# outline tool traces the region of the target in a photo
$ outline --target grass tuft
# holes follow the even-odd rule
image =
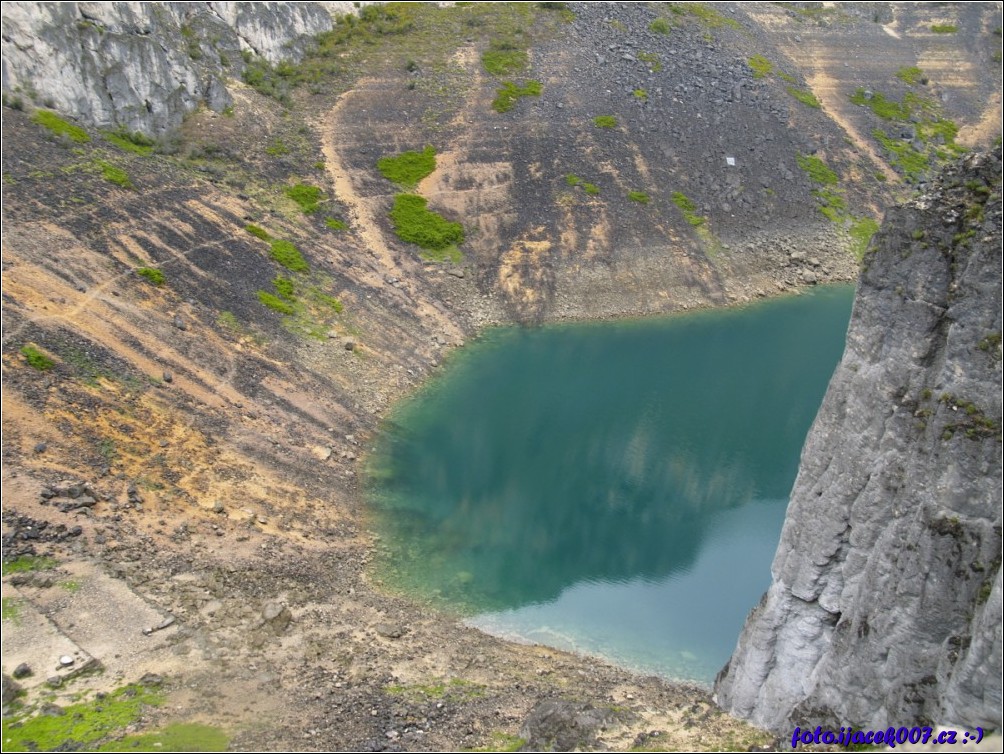
[[[21,347],[20,351],[25,357],[29,365],[39,371],[47,371],[53,367],[55,362],[33,345],[28,344]],[[7,574],[7,565],[5,562],[4,567],[4,573]]]
[[[901,67],[896,74],[898,78],[907,84],[912,86],[918,83],[926,83],[926,78],[920,68],[915,66]]]
[[[421,152],[413,151],[407,151],[398,155],[380,158],[377,162],[377,168],[385,178],[404,187],[411,188],[434,171],[436,167],[436,149],[428,144]]]
[[[493,39],[490,44],[489,49],[482,53],[482,64],[487,72],[496,76],[502,76],[521,72],[527,69],[529,62],[528,53],[520,44],[510,39]]]
[[[264,241],[270,241],[271,238],[267,231],[257,225],[251,224],[245,225],[245,230],[252,235]]]
[[[58,136],[65,136],[75,143],[86,143],[90,141],[90,136],[85,130],[65,120],[54,112],[47,110],[40,110],[35,113],[32,120],[36,123],[46,128]]]
[[[930,27],[931,31],[936,34],[955,34],[958,30],[957,26],[952,24],[935,24]]]
[[[682,212],[686,221],[691,225],[695,227],[701,227],[705,222],[705,218],[697,213],[697,208],[693,201],[682,192],[676,191],[671,196],[671,200]]]
[[[757,79],[764,78],[772,73],[773,69],[773,63],[762,55],[755,55],[748,59],[748,63],[753,72],[753,76]]]
[[[295,309],[292,303],[290,303],[275,295],[263,290],[257,290],[257,296],[260,302],[267,307],[281,314],[290,316],[295,313]]]
[[[390,217],[394,225],[395,233],[404,241],[414,243],[424,249],[441,250],[464,242],[464,228],[458,223],[448,221],[439,214],[427,209],[427,200],[423,197],[413,194],[398,194],[395,198],[393,207],[390,212]]]
[[[633,190],[628,192],[627,197],[629,200],[643,204],[647,204],[651,201],[649,195],[644,192]]]
[[[309,271],[309,266],[303,257],[301,253],[294,244],[286,240],[276,239],[271,242],[270,252],[270,257],[284,267],[295,272],[305,272]]]
[[[503,82],[503,86],[496,91],[496,97],[492,103],[492,108],[497,112],[502,113],[507,112],[514,107],[519,98],[527,96],[539,96],[542,91],[542,86],[541,82],[534,80],[528,80],[521,87],[510,81]]]
[[[166,282],[166,278],[164,274],[160,269],[147,267],[136,268],[135,272],[140,276],[155,286],[161,286]]]
[[[111,143],[126,151],[143,156],[147,156],[152,153],[156,144],[155,140],[138,131],[130,132],[123,127],[115,131],[109,131],[105,133],[106,139]]]
[[[601,115],[593,118],[593,122],[595,127],[609,129],[616,128],[618,124],[617,118],[612,115]]]
[[[814,109],[821,109],[821,102],[809,91],[799,89],[793,86],[788,86],[786,89],[790,95],[803,104]]]
[[[665,35],[669,33],[671,29],[671,24],[666,18],[656,18],[648,25],[648,30],[654,33]]]
[[[127,173],[122,169],[104,160],[95,160],[94,165],[101,171],[102,177],[106,180],[124,188],[131,189],[134,187]]]
[[[828,167],[822,159],[813,155],[798,155],[796,158],[798,166],[804,171],[813,182],[825,185],[836,185],[839,181],[839,177],[835,171]]]
[[[326,198],[320,188],[309,184],[299,183],[294,185],[285,187],[284,192],[287,196],[298,204],[304,214],[311,214],[317,211],[321,202],[325,200]]]

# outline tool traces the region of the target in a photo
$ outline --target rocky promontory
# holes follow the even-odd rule
[[[772,570],[774,583],[747,621],[733,657],[716,682],[717,700],[726,710],[777,731],[801,727],[854,725],[863,728],[924,724],[1001,727],[1001,159],[999,150],[993,155],[972,155],[944,172],[921,196],[891,211],[866,258],[843,357],[808,438]]]

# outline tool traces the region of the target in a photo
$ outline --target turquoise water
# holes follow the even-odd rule
[[[770,582],[769,570],[804,439],[842,350],[853,294],[852,286],[827,286],[798,297],[785,297],[742,308],[642,320],[492,330],[451,359],[443,375],[396,411],[380,436],[369,466],[369,493],[381,542],[378,572],[396,588],[462,612],[470,623],[496,634],[602,656],[630,668],[670,678],[709,683],[731,653],[745,617]]]

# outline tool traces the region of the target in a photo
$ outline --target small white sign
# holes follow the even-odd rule
[[[736,161],[734,157],[728,156],[726,158],[726,162],[728,166],[733,167],[736,165]]]

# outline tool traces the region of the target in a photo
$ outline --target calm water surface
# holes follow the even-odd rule
[[[745,617],[769,583],[769,569],[805,437],[841,353],[853,295],[852,286],[826,286],[802,296],[776,299],[745,308],[636,321],[493,330],[454,357],[442,376],[398,410],[386,424],[369,464],[370,499],[381,540],[380,575],[394,587],[464,613],[470,623],[496,634],[597,655],[647,673],[708,684],[730,655]]]

